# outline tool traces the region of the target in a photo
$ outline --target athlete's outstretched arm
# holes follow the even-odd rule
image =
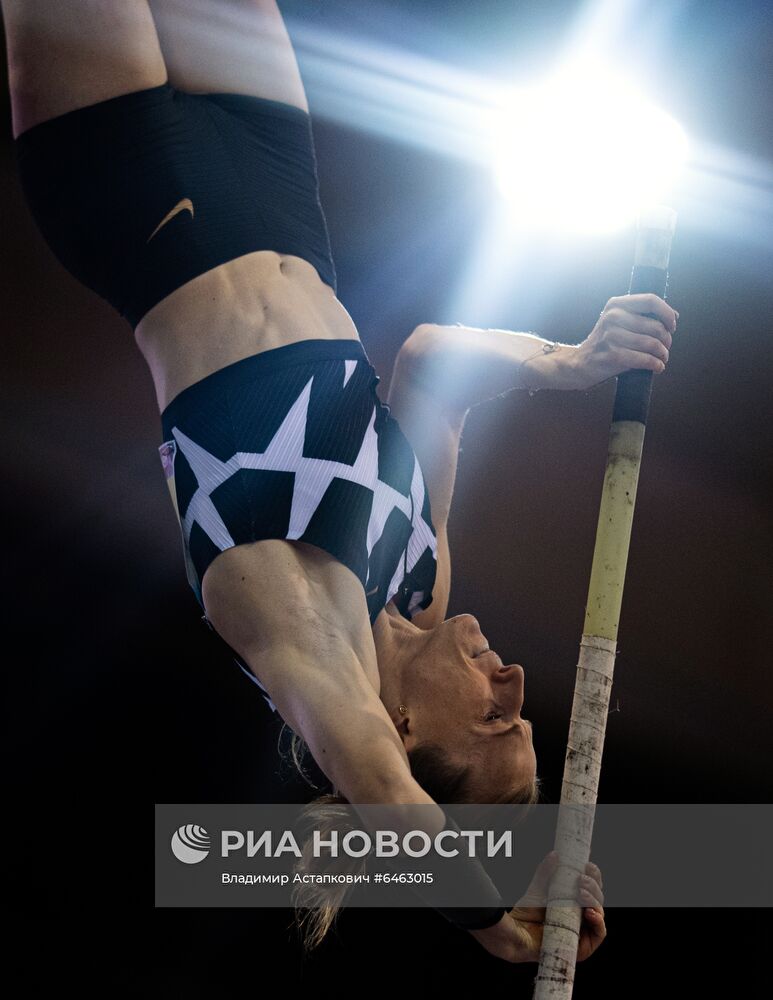
[[[437,570],[432,603],[429,608],[414,615],[411,621],[421,628],[433,628],[445,619],[450,594],[451,564],[447,529],[456,475],[460,440],[466,416],[473,404],[522,384],[523,359],[531,357],[547,343],[531,335],[422,324],[414,330],[398,352],[390,385],[388,403],[395,418],[415,451],[428,488],[433,523],[437,536]],[[558,360],[543,354],[547,375],[540,370],[540,381],[548,378],[556,383],[564,378],[565,354]]]
[[[629,295],[610,299],[588,337],[580,345],[554,344],[529,333],[424,324],[416,328],[398,352],[387,402],[417,455],[428,486],[433,521],[438,537],[438,570],[432,605],[412,619],[419,627],[432,628],[444,619],[449,599],[451,572],[447,528],[457,467],[459,443],[466,416],[472,406],[516,388],[538,389],[585,389],[631,368],[641,368],[661,372],[668,360],[677,313],[659,297],[652,295]]]
[[[448,411],[458,415],[481,402],[516,388],[539,389],[584,390],[629,369],[648,369],[658,373],[665,369],[678,315],[663,299],[651,294],[615,296],[607,302],[590,334],[579,345],[553,344],[531,333],[518,333],[504,330],[421,324],[400,350],[410,356],[414,381],[420,381]]]
[[[316,762],[338,790],[357,809],[366,829],[374,830],[373,823],[396,832],[401,839],[410,830],[421,829],[434,839],[447,821],[444,812],[413,778],[403,743],[379,696],[380,686],[376,652],[362,583],[349,569],[324,550],[302,542],[270,539],[235,546],[220,553],[207,568],[202,581],[204,603],[210,623],[260,680],[284,720],[306,741]],[[475,932],[476,940],[491,953],[510,961],[523,961],[522,934],[513,918],[505,914],[494,926]],[[357,808],[367,804],[397,807],[375,818],[371,810]]]

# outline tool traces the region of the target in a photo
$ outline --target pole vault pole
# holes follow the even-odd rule
[[[534,1000],[568,1000],[572,994],[582,912],[576,901],[576,884],[588,863],[616,650],[617,634],[653,372],[639,369],[625,372],[618,377],[585,618],[574,693],[555,844],[560,862],[549,887],[539,968],[535,982]],[[640,215],[629,294],[651,292],[665,298],[670,250],[677,215],[672,209],[658,205]]]

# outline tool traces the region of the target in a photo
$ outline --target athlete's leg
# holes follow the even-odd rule
[[[127,93],[159,85],[167,80],[167,75],[152,16],[146,0],[1,0],[7,48],[14,137],[38,123],[76,109]]]
[[[306,96],[291,42],[275,0],[173,0],[151,0],[151,6],[171,83],[180,90],[192,93],[240,93],[288,103],[308,111]]]

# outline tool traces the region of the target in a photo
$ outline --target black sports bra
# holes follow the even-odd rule
[[[227,261],[264,248],[295,255],[312,263],[323,281],[336,290],[336,277],[326,221],[319,199],[315,153],[309,113],[292,105],[242,94],[187,94],[168,83],[123,95],[66,113],[34,126],[17,136],[15,146],[20,179],[35,221],[56,257],[76,278],[107,300],[135,327],[150,308],[191,279]]]

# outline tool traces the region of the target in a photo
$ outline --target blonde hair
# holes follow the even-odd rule
[[[351,884],[341,883],[317,885],[310,881],[297,884],[293,892],[294,920],[304,954],[308,954],[320,945],[331,931],[350,891]],[[477,803],[471,787],[471,773],[468,766],[451,764],[445,751],[437,744],[423,743],[408,754],[412,777],[437,803]],[[353,829],[348,800],[333,787],[333,792],[321,795],[307,805],[300,815],[326,840],[334,830]],[[313,856],[312,838],[310,833],[303,841],[302,854],[294,870],[300,874],[318,874],[355,875],[365,871],[366,859],[343,856],[331,860]],[[534,780],[519,788],[509,790],[492,800],[490,804],[535,804],[541,800],[541,780],[535,776]],[[289,752],[290,759],[308,784],[317,787],[304,769],[302,761],[308,749],[302,738],[293,732]]]

